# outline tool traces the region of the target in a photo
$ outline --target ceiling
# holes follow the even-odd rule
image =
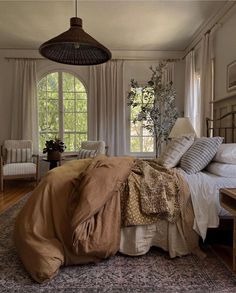
[[[83,19],[83,26],[86,31],[100,42],[112,50],[159,51],[183,51],[189,43],[193,35],[200,26],[219,11],[223,7],[227,1],[165,1],[151,0],[141,1],[137,0],[117,1],[110,0],[104,1],[101,0],[93,1],[88,0],[84,1],[78,1],[78,16]],[[69,18],[75,16],[74,1],[69,0],[61,1],[32,0],[32,1],[0,1],[0,48],[7,49],[13,48],[22,49],[37,49],[41,43],[61,33],[69,28]]]

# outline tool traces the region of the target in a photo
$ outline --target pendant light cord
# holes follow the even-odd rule
[[[79,0],[75,0],[75,12],[77,18],[77,1]]]

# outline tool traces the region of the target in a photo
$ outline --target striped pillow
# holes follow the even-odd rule
[[[32,152],[30,148],[13,148],[11,149],[7,149],[7,163],[19,163],[32,162]]]
[[[78,159],[93,158],[96,156],[97,150],[92,150],[80,149],[78,152],[77,160]]]
[[[224,138],[220,137],[216,137],[210,138],[204,137],[196,140],[192,146],[189,149],[183,156],[180,161],[180,167],[188,174],[193,174],[198,172],[205,168],[213,158],[215,155],[221,144]]]

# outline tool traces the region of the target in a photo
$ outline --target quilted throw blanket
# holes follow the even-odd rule
[[[137,160],[126,182],[123,187],[123,192],[121,192],[122,220],[123,226],[138,225],[142,225],[155,223],[159,219],[164,219],[174,224],[179,218],[181,213],[179,197],[183,192],[183,183],[176,169],[167,169],[157,164],[155,160]]]

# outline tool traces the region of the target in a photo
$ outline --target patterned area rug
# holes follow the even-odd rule
[[[12,239],[12,235],[15,218],[20,209],[24,204],[27,198],[25,198],[16,204],[10,209],[0,215],[0,293],[19,292],[26,293],[33,292],[62,293],[60,292],[80,293],[166,293],[183,292],[194,293],[231,293],[236,292],[236,276],[230,271],[225,266],[209,249],[207,259],[201,260],[194,256],[188,256],[180,258],[170,259],[167,254],[161,251],[154,249],[144,256],[136,257],[132,257],[124,256],[119,254],[98,264],[68,267],[62,268],[57,276],[50,282],[40,285],[36,283],[32,280],[24,269],[17,255]]]

